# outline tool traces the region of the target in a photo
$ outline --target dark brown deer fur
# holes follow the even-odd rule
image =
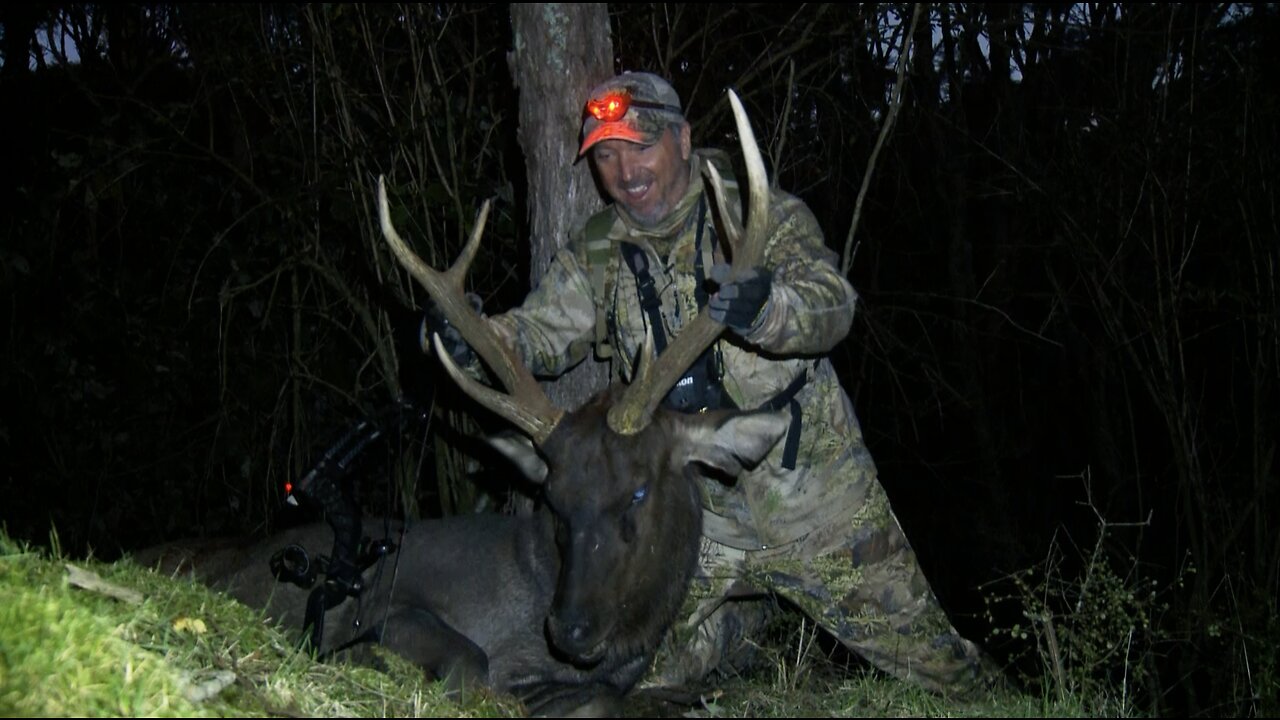
[[[683,597],[697,558],[702,518],[697,476],[709,470],[729,477],[762,458],[787,429],[787,415],[774,413],[682,415],[661,410],[639,436],[620,436],[608,429],[605,416],[610,405],[608,394],[564,418],[538,454],[528,442],[511,436],[492,443],[544,486],[545,510],[523,517],[490,514],[421,521],[408,527],[398,552],[388,558],[381,573],[365,572],[367,586],[359,603],[349,600],[328,612],[322,653],[341,647],[364,635],[455,684],[475,682],[524,698],[532,711],[554,715],[576,710],[605,712],[640,679]],[[319,553],[333,543],[330,527],[318,524],[286,532],[246,550],[225,548],[194,563],[198,577],[292,628],[302,628],[309,591],[274,580],[269,567],[270,555],[292,542]]]

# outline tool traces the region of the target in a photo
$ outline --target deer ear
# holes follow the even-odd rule
[[[536,449],[532,441],[525,435],[512,431],[504,431],[485,438],[488,444],[506,457],[532,482],[539,485],[544,483],[548,474],[548,466]]]
[[[757,465],[786,433],[790,424],[790,413],[780,411],[732,413],[717,422],[692,425],[688,427],[691,449],[689,455],[689,461],[701,463],[732,477]]]

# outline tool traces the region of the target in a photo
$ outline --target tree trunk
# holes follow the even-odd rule
[[[531,255],[531,281],[536,283],[543,275],[556,251],[567,242],[570,230],[603,206],[586,161],[576,162],[583,104],[591,88],[613,74],[611,41],[607,7],[605,3],[524,3],[511,5],[514,47],[508,58],[514,83],[520,91],[518,137],[526,158]],[[576,408],[608,383],[608,364],[588,360],[570,373],[545,388],[552,401],[564,408]]]
[[[0,27],[4,27],[4,36],[0,43],[3,47],[4,61],[0,66],[0,78],[8,78],[26,75],[29,71],[32,60],[32,49],[35,45],[35,33],[43,14],[41,8],[25,3],[6,4],[0,11]]]

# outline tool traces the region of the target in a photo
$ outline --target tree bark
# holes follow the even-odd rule
[[[514,84],[520,92],[518,138],[525,155],[529,198],[531,258],[531,283],[541,279],[556,251],[567,242],[570,230],[603,206],[587,161],[577,162],[583,104],[590,89],[613,74],[613,50],[607,8],[605,3],[524,3],[511,5],[514,47],[508,57]],[[569,374],[544,387],[553,402],[563,408],[576,408],[608,384],[608,364],[588,360]]]

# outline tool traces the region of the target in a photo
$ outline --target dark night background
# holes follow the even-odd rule
[[[1278,712],[1280,544],[1276,452],[1280,431],[1280,217],[1276,189],[1280,10],[1273,4],[930,4],[917,32],[901,105],[861,205],[859,190],[889,103],[908,5],[612,5],[615,64],[668,75],[685,100],[697,144],[737,149],[722,91],[741,92],[778,183],[809,202],[863,299],[851,335],[833,353],[898,514],[955,625],[1042,686],[1103,694],[1125,682],[1144,712],[1239,716]],[[261,533],[294,520],[280,509],[282,482],[298,477],[355,419],[382,414],[403,394],[430,412],[369,452],[359,492],[367,509],[425,516],[469,510],[487,496],[485,459],[464,437],[491,428],[406,341],[420,298],[387,256],[370,211],[377,174],[396,172],[406,228],[436,266],[454,255],[481,199],[499,198],[471,283],[492,310],[509,307],[526,292],[529,261],[524,165],[515,130],[518,102],[505,61],[512,30],[507,5],[343,6],[8,3],[0,7],[1,264],[4,362],[0,369],[0,520],[11,537],[108,558],[170,538]]]

